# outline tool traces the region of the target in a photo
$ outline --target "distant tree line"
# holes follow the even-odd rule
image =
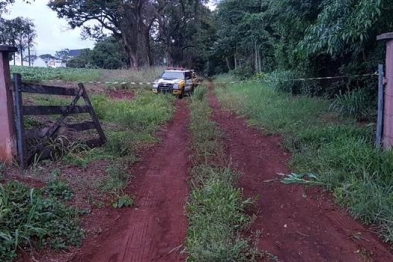
[[[18,53],[22,66],[24,62],[28,62],[29,67],[33,63],[36,58],[36,56],[33,49],[34,45],[34,41],[37,35],[34,24],[30,19],[19,17],[12,19],[4,19],[0,16],[0,44],[14,46],[18,48]],[[13,59],[15,64],[16,57],[14,54]],[[1,15],[1,6],[5,6],[0,3],[0,13]]]
[[[88,49],[83,49],[78,56],[74,57],[70,56],[70,49],[64,49],[56,52],[55,58],[58,59],[67,64],[67,67],[82,68],[95,68],[112,69],[116,69],[127,68],[128,64],[127,55],[122,47],[121,43],[113,37],[106,37],[108,38],[99,39],[92,50]]]

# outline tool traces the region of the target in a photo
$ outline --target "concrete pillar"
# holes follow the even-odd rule
[[[385,74],[386,78],[385,81],[386,85],[385,89],[384,102],[383,138],[382,141],[384,149],[391,149],[393,145],[393,32],[377,35],[377,40],[386,40],[386,51]]]
[[[16,142],[15,138],[14,117],[14,110],[12,94],[11,87],[12,85],[10,77],[9,57],[9,53],[16,52],[17,50],[16,48],[8,46],[0,46],[0,162],[9,163],[13,161],[16,154]]]

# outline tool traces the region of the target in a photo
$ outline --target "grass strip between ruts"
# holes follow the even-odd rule
[[[259,254],[255,248],[251,245],[249,240],[242,237],[241,232],[250,222],[250,217],[244,213],[244,207],[252,202],[248,199],[244,200],[242,196],[242,191],[234,186],[236,179],[238,175],[226,166],[223,146],[220,132],[215,123],[210,120],[212,111],[206,100],[207,88],[202,86],[196,90],[190,105],[191,117],[190,128],[193,140],[193,167],[191,173],[191,192],[187,206],[189,222],[186,250],[189,255],[188,261],[255,261]]]

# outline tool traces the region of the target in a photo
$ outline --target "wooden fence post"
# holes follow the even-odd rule
[[[391,149],[393,145],[393,32],[377,35],[377,40],[386,40],[386,55],[385,70],[385,74],[386,78],[383,80],[386,84],[385,94],[384,98],[385,98],[384,104],[383,137],[382,141],[384,149]]]
[[[9,163],[13,161],[16,154],[15,134],[14,113],[14,109],[11,86],[12,87],[10,75],[9,58],[9,54],[17,51],[16,47],[4,46],[0,46],[0,162],[4,162]]]

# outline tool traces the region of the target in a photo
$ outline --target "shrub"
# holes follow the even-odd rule
[[[334,101],[330,104],[330,110],[334,110],[343,116],[352,117],[358,120],[367,119],[372,114],[370,108],[373,104],[370,100],[365,90],[359,89],[360,90],[355,90],[345,93],[344,94],[340,92],[336,97]]]
[[[57,199],[44,197],[41,190],[28,187],[18,182],[10,182],[4,185],[0,185],[0,261],[12,261],[16,256],[17,248],[23,248],[34,247],[39,248],[48,247],[54,249],[67,249],[68,246],[80,246],[83,233],[78,224],[78,214],[77,210],[66,206]]]

